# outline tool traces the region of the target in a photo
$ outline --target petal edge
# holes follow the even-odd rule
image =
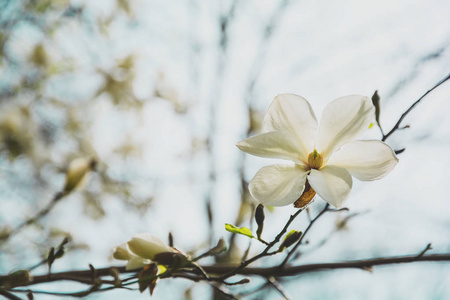
[[[362,181],[369,181],[381,179],[389,173],[396,166],[399,161],[392,148],[383,142],[376,140],[359,140],[348,143],[342,146],[340,150],[333,154],[329,161],[329,164],[339,166],[345,168],[356,178]]]
[[[340,208],[349,196],[352,186],[352,179],[350,173],[346,169],[335,166],[326,166],[319,170],[312,169],[308,177],[309,182],[312,187],[322,199],[336,208]]]
[[[316,148],[324,157],[324,161],[327,161],[331,154],[339,149],[343,145],[359,137],[363,132],[367,130],[369,125],[373,118],[374,110],[373,104],[368,97],[357,95],[349,95],[337,99],[331,102],[325,107],[320,122],[316,143]]]
[[[306,156],[312,151],[314,146],[314,141],[318,126],[317,119],[311,106],[305,98],[294,94],[279,94],[273,100],[264,118],[263,125],[264,132],[275,131],[283,132],[295,138],[295,143],[301,153],[306,153]],[[308,159],[306,157],[302,159],[304,160]]]
[[[289,136],[284,133],[280,132],[276,132],[272,131],[254,136],[248,138],[236,144],[237,147],[242,151],[256,156],[270,158],[274,158],[291,160],[295,162],[299,163],[302,156],[297,147]]]
[[[302,194],[305,184],[307,172],[302,166],[296,165],[271,165],[262,168],[257,172],[249,184],[249,189],[250,193],[253,197],[264,205],[277,206],[284,206],[294,203]]]

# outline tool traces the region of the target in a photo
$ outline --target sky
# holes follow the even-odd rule
[[[99,267],[121,263],[111,260],[111,249],[140,232],[149,232],[163,238],[172,231],[178,248],[187,251],[203,245],[208,236],[205,197],[211,191],[214,216],[214,238],[229,237],[223,225],[234,221],[240,204],[239,161],[244,158],[246,180],[250,180],[258,169],[275,161],[241,154],[235,144],[245,137],[249,106],[263,114],[277,93],[294,93],[307,98],[318,116],[328,102],[345,95],[356,94],[371,96],[377,89],[381,99],[381,124],[387,132],[409,106],[450,72],[449,2],[444,0],[422,1],[399,0],[395,1],[236,1],[233,17],[229,19],[226,46],[221,48],[219,17],[227,13],[234,1],[129,1],[133,17],[117,12],[105,39],[96,32],[88,36],[81,25],[74,22],[56,32],[54,56],[76,56],[75,64],[79,72],[72,77],[58,76],[48,87],[47,94],[58,96],[69,94],[68,101],[82,101],[94,93],[101,81],[98,74],[89,71],[93,64],[104,69],[112,67],[117,59],[132,55],[136,58],[133,88],[139,99],[152,99],[155,87],[165,90],[168,96],[146,101],[139,112],[113,105],[107,95],[100,95],[94,103],[86,102],[93,147],[100,158],[108,163],[109,171],[119,176],[124,163],[135,172],[125,176],[140,178],[134,184],[135,189],[145,195],[156,191],[156,197],[146,214],[138,215],[116,197],[103,198],[106,217],[97,221],[83,216],[83,203],[78,195],[72,195],[49,216],[48,223],[72,233],[74,238],[89,245],[90,249],[55,264],[54,271],[86,267],[90,262]],[[296,264],[335,261],[420,253],[428,243],[432,243],[432,253],[449,253],[450,214],[449,195],[450,139],[450,81],[427,96],[402,122],[411,127],[397,132],[386,141],[394,149],[407,149],[399,155],[400,162],[385,179],[368,183],[355,180],[351,195],[345,206],[358,215],[350,220],[346,229],[337,231],[335,223],[346,214],[326,214],[318,223],[310,234],[301,259]],[[282,282],[291,298],[321,299],[450,299],[450,269],[447,263],[417,263],[412,265],[377,267],[371,272],[360,270],[342,270],[302,275]],[[73,1],[84,5],[89,19],[106,18],[117,10],[116,1]],[[152,299],[183,299],[183,290],[191,285],[187,282],[176,281],[177,291],[172,290],[176,280],[161,281]],[[294,211],[294,207],[281,207],[268,214],[264,235],[274,235]],[[113,149],[127,139],[142,146],[142,156],[124,161],[117,160]],[[18,33],[17,51],[24,51],[42,37],[27,30]],[[210,293],[207,284],[196,284],[192,290],[193,299],[209,299]],[[192,154],[192,140],[204,141],[210,134],[213,156],[203,148]],[[120,299],[132,294],[128,291],[95,295],[91,299]],[[362,138],[380,139],[379,129],[374,125]],[[210,160],[218,176],[212,189],[209,180]],[[318,198],[311,207],[311,214],[316,214],[325,203]],[[299,230],[308,225],[304,215],[292,225]],[[238,237],[241,248],[245,250],[248,240]],[[271,290],[269,299],[279,299],[280,295]],[[325,239],[326,243],[318,249],[313,247]],[[135,292],[136,299],[149,297]],[[55,187],[63,181],[61,177],[55,180]],[[254,244],[253,252],[262,249]],[[176,112],[187,107],[187,113]]]

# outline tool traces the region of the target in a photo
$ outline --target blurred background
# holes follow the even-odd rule
[[[128,240],[136,233],[149,232],[165,240],[171,231],[177,249],[197,255],[224,237],[230,241],[230,253],[217,259],[229,262],[238,260],[250,242],[244,237],[232,237],[224,228],[224,223],[251,227],[252,212],[256,204],[246,190],[248,182],[260,167],[276,162],[240,153],[235,144],[246,137],[260,133],[262,117],[277,93],[296,93],[309,100],[318,117],[326,104],[338,97],[350,94],[372,95],[377,89],[381,99],[381,124],[387,133],[410,105],[450,72],[450,2],[446,0],[344,1],[232,0],[208,1],[196,0],[182,1],[106,0],[100,1],[0,0],[0,232],[4,234],[47,205],[55,194],[63,188],[67,166],[75,157],[95,158],[98,167],[84,188],[61,200],[47,216],[0,243],[0,274],[30,267],[38,262],[68,234],[72,239],[68,253],[53,265],[53,271],[87,269],[89,263],[98,268],[124,263],[112,260],[112,248]],[[450,85],[448,81],[427,96],[402,123],[411,127],[397,132],[386,141],[396,150],[405,149],[395,170],[383,180],[362,184],[356,180],[348,202],[349,212],[329,213],[321,218],[310,233],[307,244],[299,249],[303,254],[294,264],[326,262],[420,253],[431,242],[435,253],[450,252],[450,207],[449,203],[450,161]],[[377,267],[371,272],[360,270],[340,270],[307,274],[281,280],[286,292],[294,299],[450,299],[450,266],[445,263],[415,263],[409,265]],[[211,299],[211,288],[206,284],[171,279],[160,281],[153,299]],[[292,206],[266,211],[264,238],[271,240],[295,210]],[[148,298],[148,293],[114,291],[91,295],[92,299]],[[36,289],[56,291],[78,291],[87,287],[71,283],[39,285]],[[244,299],[282,299],[275,289],[249,295]],[[237,294],[251,291],[264,282],[252,277],[252,284],[231,290]],[[302,231],[309,222],[305,213],[291,227]],[[373,126],[363,138],[381,139],[380,128]],[[318,198],[310,208],[312,217],[323,208],[324,202]],[[257,262],[253,266],[272,266],[281,257]],[[263,249],[255,243],[249,253]],[[36,299],[55,299],[51,296],[37,295]],[[45,273],[47,269],[42,266],[35,274]]]

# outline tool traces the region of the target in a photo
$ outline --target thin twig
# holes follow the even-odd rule
[[[249,291],[240,292],[238,295],[245,296],[253,294],[258,292],[272,285],[271,284],[269,281],[266,281],[266,282],[258,287],[253,289]]]
[[[48,204],[34,216],[26,220],[18,226],[15,228],[4,234],[0,236],[0,241],[7,239],[16,234],[22,229],[36,222],[47,215],[53,208],[56,204],[60,200],[68,194],[63,192],[58,192]]]
[[[289,300],[291,298],[289,297],[288,297],[286,293],[283,289],[281,285],[276,279],[275,277],[270,277],[268,280],[268,281],[270,284],[272,286],[280,293],[285,300]]]
[[[418,257],[422,257],[427,252],[430,250],[432,250],[431,243],[429,243],[425,248],[418,256]]]
[[[292,255],[293,255],[299,246],[302,242],[304,238],[308,232],[315,222],[317,220],[328,210],[329,206],[329,204],[327,203],[324,208],[315,218],[311,220],[308,226],[303,233],[303,234],[299,240],[292,249],[291,249],[286,257],[280,265],[279,267],[282,269],[283,268],[284,268],[287,263]]]
[[[289,220],[287,222],[284,227],[271,243],[259,254],[243,262],[237,267],[233,270],[223,275],[218,278],[216,278],[217,280],[222,281],[229,277],[234,275],[241,270],[245,268],[250,264],[255,261],[263,257],[272,255],[278,253],[277,251],[272,252],[268,252],[275,244],[279,242],[281,238],[287,230],[289,226],[292,222],[304,209],[305,208],[301,208],[294,214],[290,216]]]
[[[402,121],[423,98],[435,89],[445,82],[450,79],[450,74],[448,74],[445,78],[438,82],[435,86],[430,89],[425,93],[407,109],[401,116],[397,122],[393,127],[387,134],[383,136],[382,141],[384,141],[397,130],[399,129]]]

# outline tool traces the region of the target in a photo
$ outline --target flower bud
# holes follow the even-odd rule
[[[259,204],[256,209],[255,214],[255,219],[258,226],[256,233],[257,233],[257,238],[260,239],[261,239],[262,231],[263,233],[265,215],[264,214],[264,206],[261,204]]]
[[[78,187],[82,185],[83,181],[85,181],[87,174],[95,168],[96,161],[93,159],[89,160],[84,158],[79,158],[74,160],[70,163],[66,173],[66,180],[64,188],[64,192],[68,193]]]
[[[114,248],[113,251],[113,256],[115,259],[122,260],[128,260],[131,258],[131,254],[129,252],[127,248],[128,248],[126,243],[123,244]]]
[[[281,251],[291,246],[299,240],[302,235],[302,232],[294,230],[291,230],[286,236],[284,240],[280,246],[278,250],[279,251]]]
[[[265,217],[264,210],[264,206],[261,204],[259,204],[256,209],[255,214],[255,219],[258,226],[261,226],[263,224]]]

